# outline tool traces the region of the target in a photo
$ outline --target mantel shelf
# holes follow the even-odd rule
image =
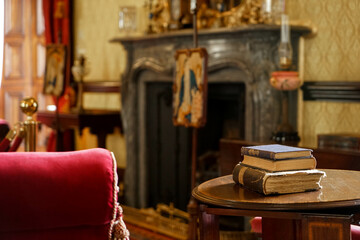
[[[198,36],[208,36],[213,35],[213,36],[226,34],[243,33],[261,31],[280,31],[280,25],[264,24],[254,24],[250,25],[246,25],[237,27],[227,28],[202,29],[198,30]],[[184,37],[189,36],[187,37],[192,37],[193,33],[193,29],[184,29],[180,30],[172,31],[156,34],[150,34],[142,36],[115,37],[109,41],[112,43],[117,43],[115,42],[124,43],[140,42],[144,41],[164,39],[180,37],[180,36]],[[292,25],[290,30],[298,32],[302,35],[311,34],[311,28],[303,25]]]

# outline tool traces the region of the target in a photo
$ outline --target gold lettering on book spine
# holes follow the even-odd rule
[[[244,185],[244,174],[247,169],[247,167],[240,167],[240,172],[239,170],[238,178],[239,184]]]
[[[259,150],[253,149],[249,149],[248,154],[249,152],[249,155],[255,156],[259,156],[260,152]]]

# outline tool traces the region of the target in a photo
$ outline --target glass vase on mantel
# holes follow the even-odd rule
[[[285,0],[263,0],[262,5],[262,15],[264,19],[264,22],[267,23],[273,24],[273,23],[277,24],[281,24],[281,17],[285,12]]]
[[[120,31],[124,33],[125,33],[126,36],[130,35],[130,34],[135,32],[137,28],[136,13],[136,7],[134,6],[121,6],[119,10],[119,17],[118,26]]]
[[[272,0],[272,11],[273,21],[277,24],[281,24],[281,18],[284,13],[285,15],[285,9],[286,1],[284,0]]]
[[[282,13],[281,18],[281,34],[279,48],[278,46],[279,62],[280,68],[285,70],[290,69],[290,68],[292,64],[292,58],[293,52],[291,44],[289,19],[288,15]]]

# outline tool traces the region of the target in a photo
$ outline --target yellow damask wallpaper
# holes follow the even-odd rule
[[[118,26],[119,12],[120,6],[130,5],[135,6],[140,10],[144,0],[132,0],[131,2],[126,0],[105,0],[101,1],[95,0],[78,0],[74,2],[75,15],[74,13],[74,24],[75,32],[74,37],[75,53],[83,53],[88,58],[90,69],[90,73],[86,76],[85,80],[89,81],[94,80],[119,80],[123,71],[124,71],[126,62],[126,54],[120,44],[114,44],[109,42],[112,38],[126,35],[120,32]],[[138,25],[142,25],[139,19]],[[141,28],[137,30],[141,31]]]
[[[324,1],[314,0],[287,0],[287,10],[292,20],[310,20],[317,29],[317,35],[304,39],[304,57],[301,74],[305,81],[360,81],[360,33],[359,29],[360,9],[360,0],[328,0]],[[128,0],[105,0],[100,2],[96,0],[79,0],[75,2],[75,15],[74,19],[75,35],[75,49],[87,55],[92,70],[85,80],[119,80],[125,66],[125,53],[120,45],[108,43],[111,38],[124,35],[118,29],[117,24],[119,7],[130,4]],[[300,99],[298,112],[299,132],[303,146],[316,147],[317,143],[317,133],[360,133],[360,127],[358,123],[360,116],[360,104],[354,103],[320,102],[308,101],[304,102]],[[144,26],[144,14],[139,13],[138,35],[142,34]],[[136,6],[140,13],[142,10],[145,0],[134,0],[130,3]]]
[[[120,81],[121,75],[125,68],[126,54],[120,45],[109,43],[112,38],[125,35],[118,30],[118,14],[120,6],[129,5],[137,6],[141,11],[144,0],[132,0],[131,2],[126,0],[105,0],[101,1],[95,0],[78,0],[74,2],[74,44],[75,54],[85,54],[89,63],[90,73],[85,77],[84,81]],[[126,150],[124,138],[116,128],[115,132],[107,137],[107,148],[114,152],[119,167],[126,167]],[[105,94],[94,97],[87,95],[85,98],[86,105],[92,108],[113,109],[120,109],[120,94],[117,98],[112,95]],[[82,149],[97,147],[97,141],[95,135],[90,134],[89,129],[85,129],[81,135],[78,132],[76,140],[76,149]],[[138,34],[141,34],[142,29],[138,28]],[[142,22],[140,18],[139,24]]]
[[[360,12],[360,0],[328,0],[324,1],[312,0],[287,0],[287,9],[291,18],[295,20],[310,20],[317,29],[317,34],[313,37],[305,38],[304,43],[304,62],[302,72],[305,81],[360,81],[360,30],[359,26]],[[317,143],[317,134],[324,133],[360,133],[359,118],[360,120],[360,104],[354,103],[322,102],[307,101],[303,103],[300,99],[299,110],[299,132],[303,146],[316,147]]]

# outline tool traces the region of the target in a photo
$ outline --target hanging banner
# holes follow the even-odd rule
[[[173,122],[175,126],[195,127],[196,128],[202,127],[206,124],[207,94],[207,69],[208,55],[205,48],[195,48],[193,49],[185,49],[176,51],[175,57],[176,65],[174,74],[173,91]]]

